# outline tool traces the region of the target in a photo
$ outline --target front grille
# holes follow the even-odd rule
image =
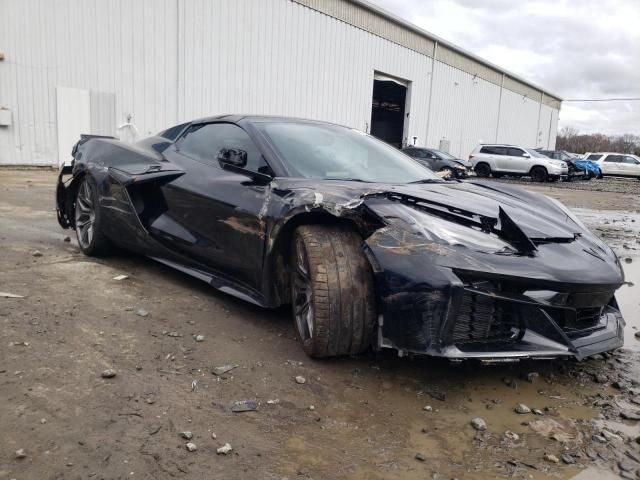
[[[458,309],[452,334],[453,344],[501,342],[515,340],[516,336],[512,329],[518,325],[516,314],[511,306],[494,301],[491,297],[465,292]]]

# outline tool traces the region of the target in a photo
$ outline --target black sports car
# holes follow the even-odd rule
[[[445,181],[397,150],[363,132],[317,121],[253,116],[220,116],[183,124],[131,145],[110,138],[83,136],[74,148],[72,166],[61,169],[57,192],[57,211],[61,227],[76,229],[79,246],[88,255],[105,255],[115,246],[140,253],[203,280],[222,291],[268,308],[291,303],[297,331],[306,352],[315,357],[359,353],[368,348],[396,348],[400,354],[413,353],[491,361],[570,356],[580,358],[622,346],[624,324],[613,293],[624,281],[621,265],[613,252],[560,203],[544,196],[496,183]]]

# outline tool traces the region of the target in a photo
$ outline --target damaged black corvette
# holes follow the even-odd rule
[[[397,150],[362,132],[326,123],[296,119],[252,116],[221,116],[182,124],[131,145],[107,137],[83,136],[74,148],[72,166],[61,168],[57,191],[58,220],[62,227],[76,229],[79,246],[88,255],[106,255],[114,246],[137,252],[203,280],[218,289],[264,307],[291,304],[297,332],[307,354],[318,357],[360,353],[370,347],[397,349],[400,354],[427,354],[455,359],[475,358],[485,361],[513,361],[524,358],[584,357],[622,346],[624,322],[613,294],[625,279],[617,256],[560,203],[547,197],[501,184],[442,179]]]

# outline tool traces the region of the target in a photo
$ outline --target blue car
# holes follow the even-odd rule
[[[602,178],[602,173],[600,168],[597,163],[589,160],[580,159],[580,158],[563,150],[545,150],[539,149],[537,151],[544,155],[554,159],[565,161],[569,167],[569,179],[580,177],[586,180],[590,180],[593,178]]]

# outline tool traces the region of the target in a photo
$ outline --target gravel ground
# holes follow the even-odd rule
[[[22,296],[0,299],[0,480],[81,479],[327,479],[375,480],[388,479],[585,479],[636,478],[640,469],[640,342],[633,337],[639,325],[640,257],[635,249],[640,217],[629,212],[640,208],[639,196],[602,192],[590,194],[546,186],[527,187],[553,196],[578,210],[580,217],[623,256],[629,282],[619,290],[619,301],[626,317],[628,349],[582,361],[543,361],[485,367],[469,361],[457,366],[431,357],[398,358],[393,351],[320,361],[307,359],[296,339],[289,309],[265,310],[224,295],[195,280],[142,257],[124,254],[96,260],[80,254],[73,233],[59,228],[53,208],[55,172],[1,170],[0,179],[0,291]]]
[[[527,186],[531,185],[536,186],[544,185],[554,189],[583,190],[583,191],[606,192],[632,194],[636,194],[640,193],[640,180],[636,179],[624,178],[606,177],[602,179],[593,179],[589,181],[582,181],[578,180],[570,182],[549,182],[541,184],[532,181],[528,178],[504,177],[499,179],[489,178],[482,181],[494,181]]]

